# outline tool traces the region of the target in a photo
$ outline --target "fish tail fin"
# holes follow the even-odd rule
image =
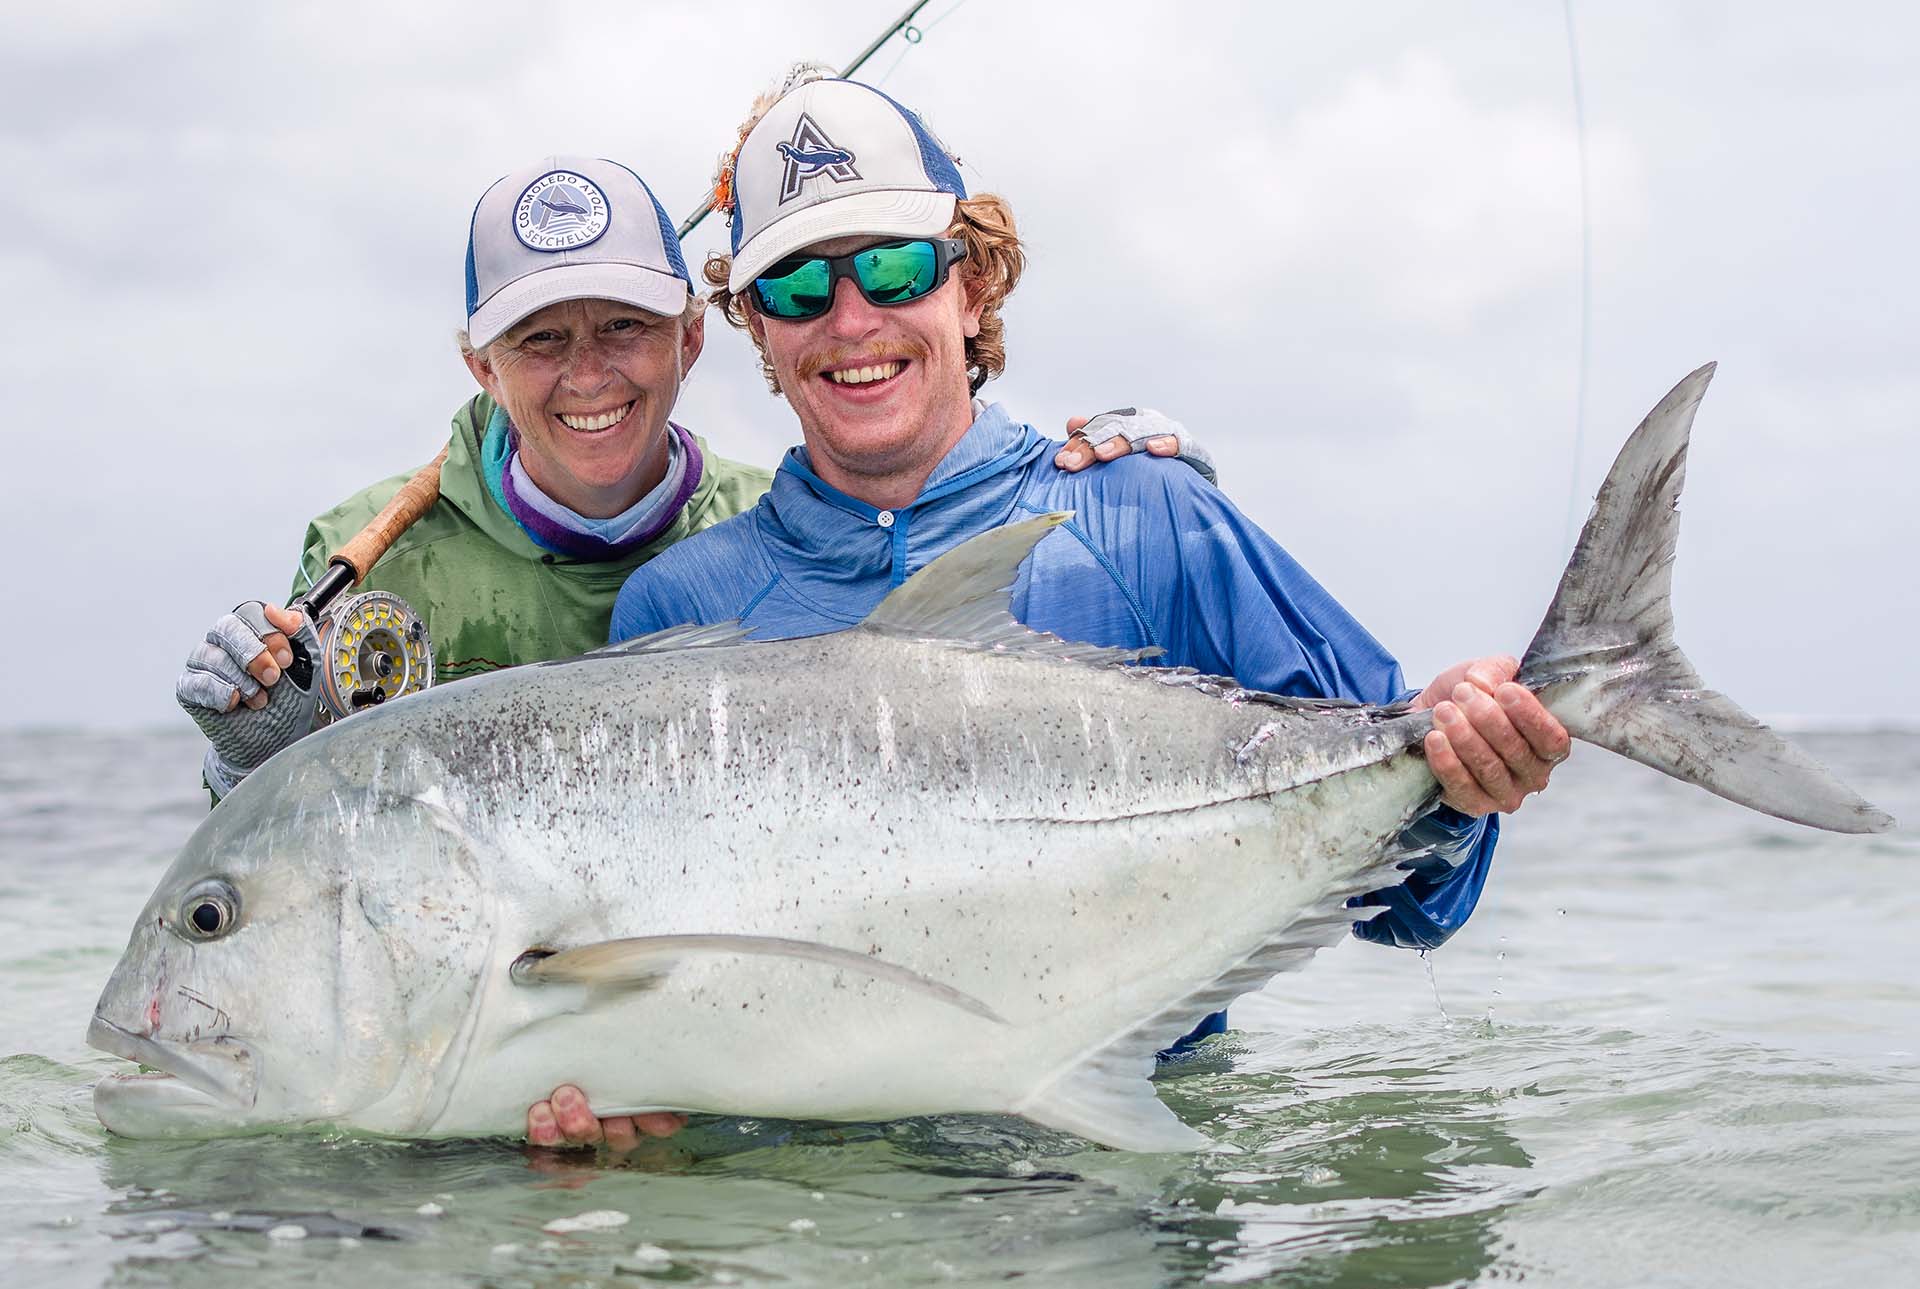
[[[1516,675],[1576,737],[1767,814],[1835,832],[1883,832],[1894,826],[1893,819],[1846,787],[1830,772],[1722,695],[1707,689],[1675,641],[1669,596],[1687,444],[1695,411],[1715,370],[1708,363],[1679,383],[1637,427],[1608,473],[1551,605]]]

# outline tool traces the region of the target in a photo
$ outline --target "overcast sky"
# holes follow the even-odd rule
[[[1675,589],[1680,639],[1708,681],[1765,716],[1920,723],[1915,482],[1920,458],[1920,14],[1903,5],[1572,0],[1586,119],[1593,290],[1584,447],[1575,448],[1582,343],[1580,153],[1565,7],[1550,0],[1326,6],[933,0],[920,45],[889,44],[862,74],[922,113],[960,158],[970,186],[1011,200],[1032,258],[1008,310],[1009,370],[987,393],[1045,430],[1076,413],[1137,401],[1181,417],[1216,452],[1226,488],[1423,679],[1455,658],[1525,647],[1567,552],[1570,485],[1585,505],[1620,440],[1670,386],[1706,359],[1722,363],[1697,422]],[[587,152],[631,163],[677,218],[695,207],[752,96],[797,58],[843,64],[902,8],[902,1],[695,3],[8,6],[0,17],[0,166],[8,176],[0,344],[14,455],[4,473],[7,627],[0,635],[5,724],[177,725],[171,681],[206,622],[241,598],[283,595],[308,516],[368,482],[428,460],[472,385],[454,350],[468,213],[491,180],[549,152]],[[724,455],[771,465],[798,428],[753,370],[748,343],[717,324],[676,414]],[[696,261],[725,237],[710,219],[686,248]]]

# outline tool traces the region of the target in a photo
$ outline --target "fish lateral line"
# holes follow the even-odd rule
[[[818,942],[776,937],[716,933],[638,937],[597,942],[565,950],[529,949],[512,962],[508,976],[517,986],[534,987],[559,983],[646,991],[659,987],[687,957],[720,955],[785,958],[852,971],[923,995],[1003,1026],[1009,1022],[984,1001],[950,985],[884,959]]]

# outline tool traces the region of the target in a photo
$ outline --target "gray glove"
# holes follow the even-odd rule
[[[1173,436],[1178,444],[1177,457],[1209,482],[1217,485],[1217,475],[1210,453],[1178,422],[1153,409],[1122,408],[1099,414],[1077,433],[1084,437],[1095,448],[1116,437],[1126,440],[1132,452],[1145,451],[1146,440],[1161,436]]]
[[[246,667],[266,649],[262,639],[278,631],[266,619],[261,601],[250,601],[218,619],[190,656],[176,683],[176,698],[210,741],[202,766],[208,785],[218,798],[226,796],[248,773],[313,729],[316,714],[315,663],[319,656],[318,638],[309,619],[289,639],[294,658],[276,683],[268,688],[269,702],[257,711],[242,703],[227,711],[236,693],[244,700],[263,688],[248,672]]]

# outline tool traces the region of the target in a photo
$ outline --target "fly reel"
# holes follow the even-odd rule
[[[320,643],[316,694],[322,724],[431,686],[435,675],[431,641],[425,622],[403,599],[389,592],[374,590],[345,597],[316,623]]]

